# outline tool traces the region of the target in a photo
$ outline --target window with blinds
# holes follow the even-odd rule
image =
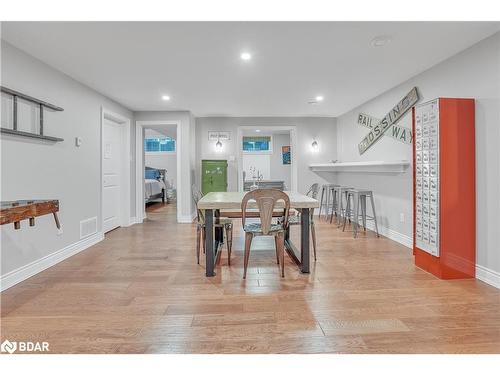
[[[242,142],[243,151],[248,152],[268,152],[272,151],[272,136],[244,136]]]
[[[161,138],[145,138],[145,152],[176,152],[176,143],[175,139],[168,137]]]

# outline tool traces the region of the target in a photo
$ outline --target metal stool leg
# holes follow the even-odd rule
[[[355,193],[356,194],[352,194],[354,203],[354,213],[352,222],[353,230],[353,237],[356,238],[359,224],[358,225],[359,213],[359,194]]]
[[[334,195],[335,193],[335,216],[337,221],[338,221],[339,215],[339,193],[338,188],[335,188]]]
[[[313,246],[313,250],[314,258],[315,262],[317,260],[316,253],[316,234],[314,222],[311,222],[310,227],[311,225],[311,231]]]
[[[374,194],[370,195],[371,204],[372,208],[373,216],[375,226],[377,237],[380,237],[379,234],[377,222],[376,213],[374,203],[373,195]]]
[[[326,209],[325,220],[328,220],[329,211],[330,207],[330,189],[331,188],[327,187],[326,196],[327,197],[326,202]]]
[[[337,215],[337,207],[338,203],[337,194],[337,190],[334,188],[330,188],[332,195],[332,209],[330,217],[330,225],[333,221],[333,218],[334,214]]]
[[[335,197],[334,199],[334,192],[332,188],[330,187],[328,188],[329,196],[330,198],[331,196],[331,202],[330,207],[331,205],[331,212],[330,210],[327,216],[327,221],[330,221],[331,223],[331,218],[333,214],[333,209]]]
[[[321,213],[323,206],[324,202],[323,200],[324,198],[325,186],[323,185],[321,193],[320,204],[318,216],[319,219],[321,217]]]
[[[342,219],[342,216],[345,220],[345,216],[343,204],[343,193],[344,193],[342,189],[339,189],[339,210],[341,219]],[[338,223],[338,227],[342,226],[343,220],[340,220]],[[347,203],[349,202],[346,202],[346,210],[347,208]]]
[[[343,233],[345,231],[345,227],[347,222],[348,213],[350,210],[350,198],[349,200],[350,195],[348,193],[347,195],[346,207],[345,209],[343,219],[343,224],[342,229]]]
[[[360,201],[361,209],[362,223],[364,231],[366,232],[366,222],[367,218],[366,213],[366,195],[362,194],[364,195],[360,195]]]

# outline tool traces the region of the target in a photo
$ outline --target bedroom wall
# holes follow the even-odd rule
[[[21,230],[14,230],[12,225],[1,226],[1,263],[2,289],[6,288],[20,276],[28,276],[35,270],[39,271],[61,257],[82,249],[93,241],[98,241],[102,236],[92,236],[85,241],[80,241],[80,221],[97,216],[100,233],[100,210],[101,106],[133,120],[133,113],[127,109],[9,44],[1,41],[1,84],[5,86],[58,105],[64,108],[63,112],[46,112],[45,130],[47,134],[64,138],[64,142],[55,144],[9,136],[1,136],[1,200],[57,198],[60,202],[60,219],[64,233],[58,235],[52,216],[37,217],[36,227],[30,227],[23,221]],[[83,144],[77,148],[74,141],[77,136],[83,138]],[[132,215],[135,209],[131,201]]]
[[[338,140],[339,156],[342,161],[393,160],[412,160],[411,146],[396,142],[392,138],[384,137],[361,157],[358,152],[357,144],[367,132],[366,128],[356,125],[356,117],[359,112],[364,112],[380,118],[405,94],[414,86],[418,86],[423,102],[439,97],[463,97],[476,99],[476,152],[477,256],[478,272],[495,280],[500,285],[500,161],[500,32],[490,37],[347,113],[338,118]],[[398,175],[339,174],[338,183],[374,189],[377,209],[382,225],[407,237],[412,238],[412,178],[411,169],[406,173]],[[402,126],[411,127],[411,119],[408,115],[400,122]],[[400,213],[405,214],[405,223],[400,222]]]
[[[337,140],[336,119],[328,117],[196,117],[196,124],[196,182],[200,187],[201,159],[221,159],[228,160],[228,191],[237,191],[238,187],[237,140],[238,126],[258,126],[265,130],[265,126],[296,126],[298,150],[292,152],[296,152],[294,156],[297,163],[298,177],[298,191],[306,192],[311,184],[317,182],[321,184],[334,179],[330,174],[319,175],[309,170],[309,164],[329,161],[337,158]],[[231,140],[223,142],[223,152],[215,152],[214,142],[208,142],[208,131],[231,131]],[[319,143],[319,152],[312,152],[311,145],[313,139],[317,139]]]

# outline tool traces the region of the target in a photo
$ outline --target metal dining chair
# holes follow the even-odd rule
[[[206,230],[204,212],[197,208],[197,217],[196,219],[197,229],[196,248],[197,264],[200,264],[200,242],[202,242],[203,252],[205,254],[205,244]],[[233,234],[233,224],[232,220],[228,219],[220,219],[218,218],[214,224],[214,228],[222,228],[225,232],[227,241],[228,261],[228,265],[230,265],[231,259],[232,246]],[[203,196],[199,189],[194,185],[192,185],[192,197],[196,207],[198,206],[198,202]]]
[[[247,278],[246,277],[252,240],[256,236],[261,236],[263,235],[275,237],[277,263],[280,267],[281,277],[284,277],[284,265],[285,231],[288,225],[288,219],[290,207],[290,201],[287,194],[277,189],[257,189],[247,193],[243,198],[241,207],[242,215],[242,225],[245,232],[244,269],[243,279]],[[252,223],[247,223],[246,219],[247,213],[247,207],[250,200],[256,201],[259,212],[260,222]],[[283,201],[284,205],[284,210],[281,222],[276,224],[272,222],[273,216],[273,212],[278,201]]]
[[[313,249],[314,259],[316,262],[316,237],[314,219],[313,221],[314,215],[314,209],[310,209],[309,213],[310,217],[310,226],[313,243]],[[314,183],[309,189],[306,195],[314,199],[317,199],[319,191],[319,183]],[[288,225],[301,225],[301,216],[300,211],[297,215],[291,216],[289,218]]]

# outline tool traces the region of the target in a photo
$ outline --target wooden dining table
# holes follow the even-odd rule
[[[221,228],[214,228],[214,224],[222,217],[241,217],[241,205],[245,192],[210,192],[201,198],[198,203],[198,209],[203,210],[205,214],[205,220],[206,232],[205,241],[206,263],[206,276],[209,277],[215,276],[215,268],[217,260],[220,255],[221,247],[223,240],[223,234]],[[302,273],[310,273],[310,243],[309,239],[310,221],[310,210],[319,207],[318,200],[297,192],[290,192],[286,192],[290,199],[290,208],[301,212],[300,248],[298,250],[292,242],[289,235],[289,228],[285,234],[285,249],[292,259],[297,265]],[[247,204],[249,209],[257,209],[256,202],[251,201]],[[275,208],[279,209],[284,207],[282,201],[277,201]]]

